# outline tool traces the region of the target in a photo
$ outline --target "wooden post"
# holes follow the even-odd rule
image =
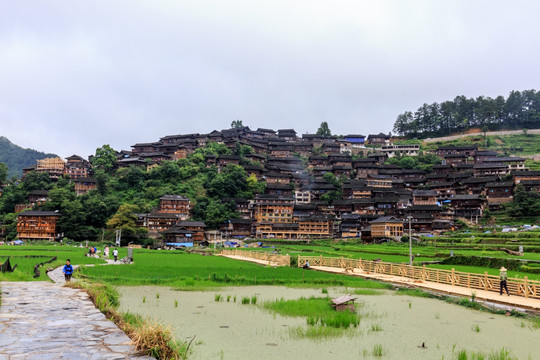
[[[525,297],[527,298],[529,297],[528,284],[528,276],[524,276],[524,287]]]
[[[484,290],[486,290],[487,292],[488,288],[488,273],[486,272],[484,272]]]
[[[422,281],[425,281],[426,277],[426,267],[424,263],[422,270]]]
[[[455,283],[455,268],[452,268],[451,271],[451,285],[453,286]]]

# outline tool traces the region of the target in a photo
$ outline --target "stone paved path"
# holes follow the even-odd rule
[[[154,358],[138,355],[129,338],[114,323],[110,321],[97,309],[84,291],[60,286],[61,285],[45,282],[1,282],[2,304],[0,308],[0,360],[33,359],[45,360],[50,359],[136,359],[145,360]],[[61,267],[49,273],[54,282],[64,283]]]

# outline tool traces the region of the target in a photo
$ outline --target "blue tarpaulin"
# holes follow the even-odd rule
[[[182,243],[166,243],[167,246],[180,247],[193,247],[193,243],[191,242],[184,242]]]

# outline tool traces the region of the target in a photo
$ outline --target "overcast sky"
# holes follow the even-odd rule
[[[391,131],[397,115],[408,110],[414,111],[424,103],[441,102],[462,94],[469,97],[507,95],[512,90],[538,89],[540,70],[540,1],[448,1],[272,0],[174,1],[159,0],[51,1],[0,0],[0,134],[17,144],[66,157],[72,154],[88,156],[105,143],[118,150],[127,149],[134,143],[157,141],[161,136],[184,133],[204,133],[229,127],[232,120],[239,119],[252,128],[294,128],[299,133],[314,133],[322,121],[327,121],[333,134],[358,133],[365,134]]]

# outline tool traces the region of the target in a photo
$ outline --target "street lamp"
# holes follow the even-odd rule
[[[408,216],[407,219],[409,223],[409,254],[410,264],[412,267],[412,261],[413,263],[412,256],[412,247],[411,226],[411,222],[413,218],[412,216]]]

